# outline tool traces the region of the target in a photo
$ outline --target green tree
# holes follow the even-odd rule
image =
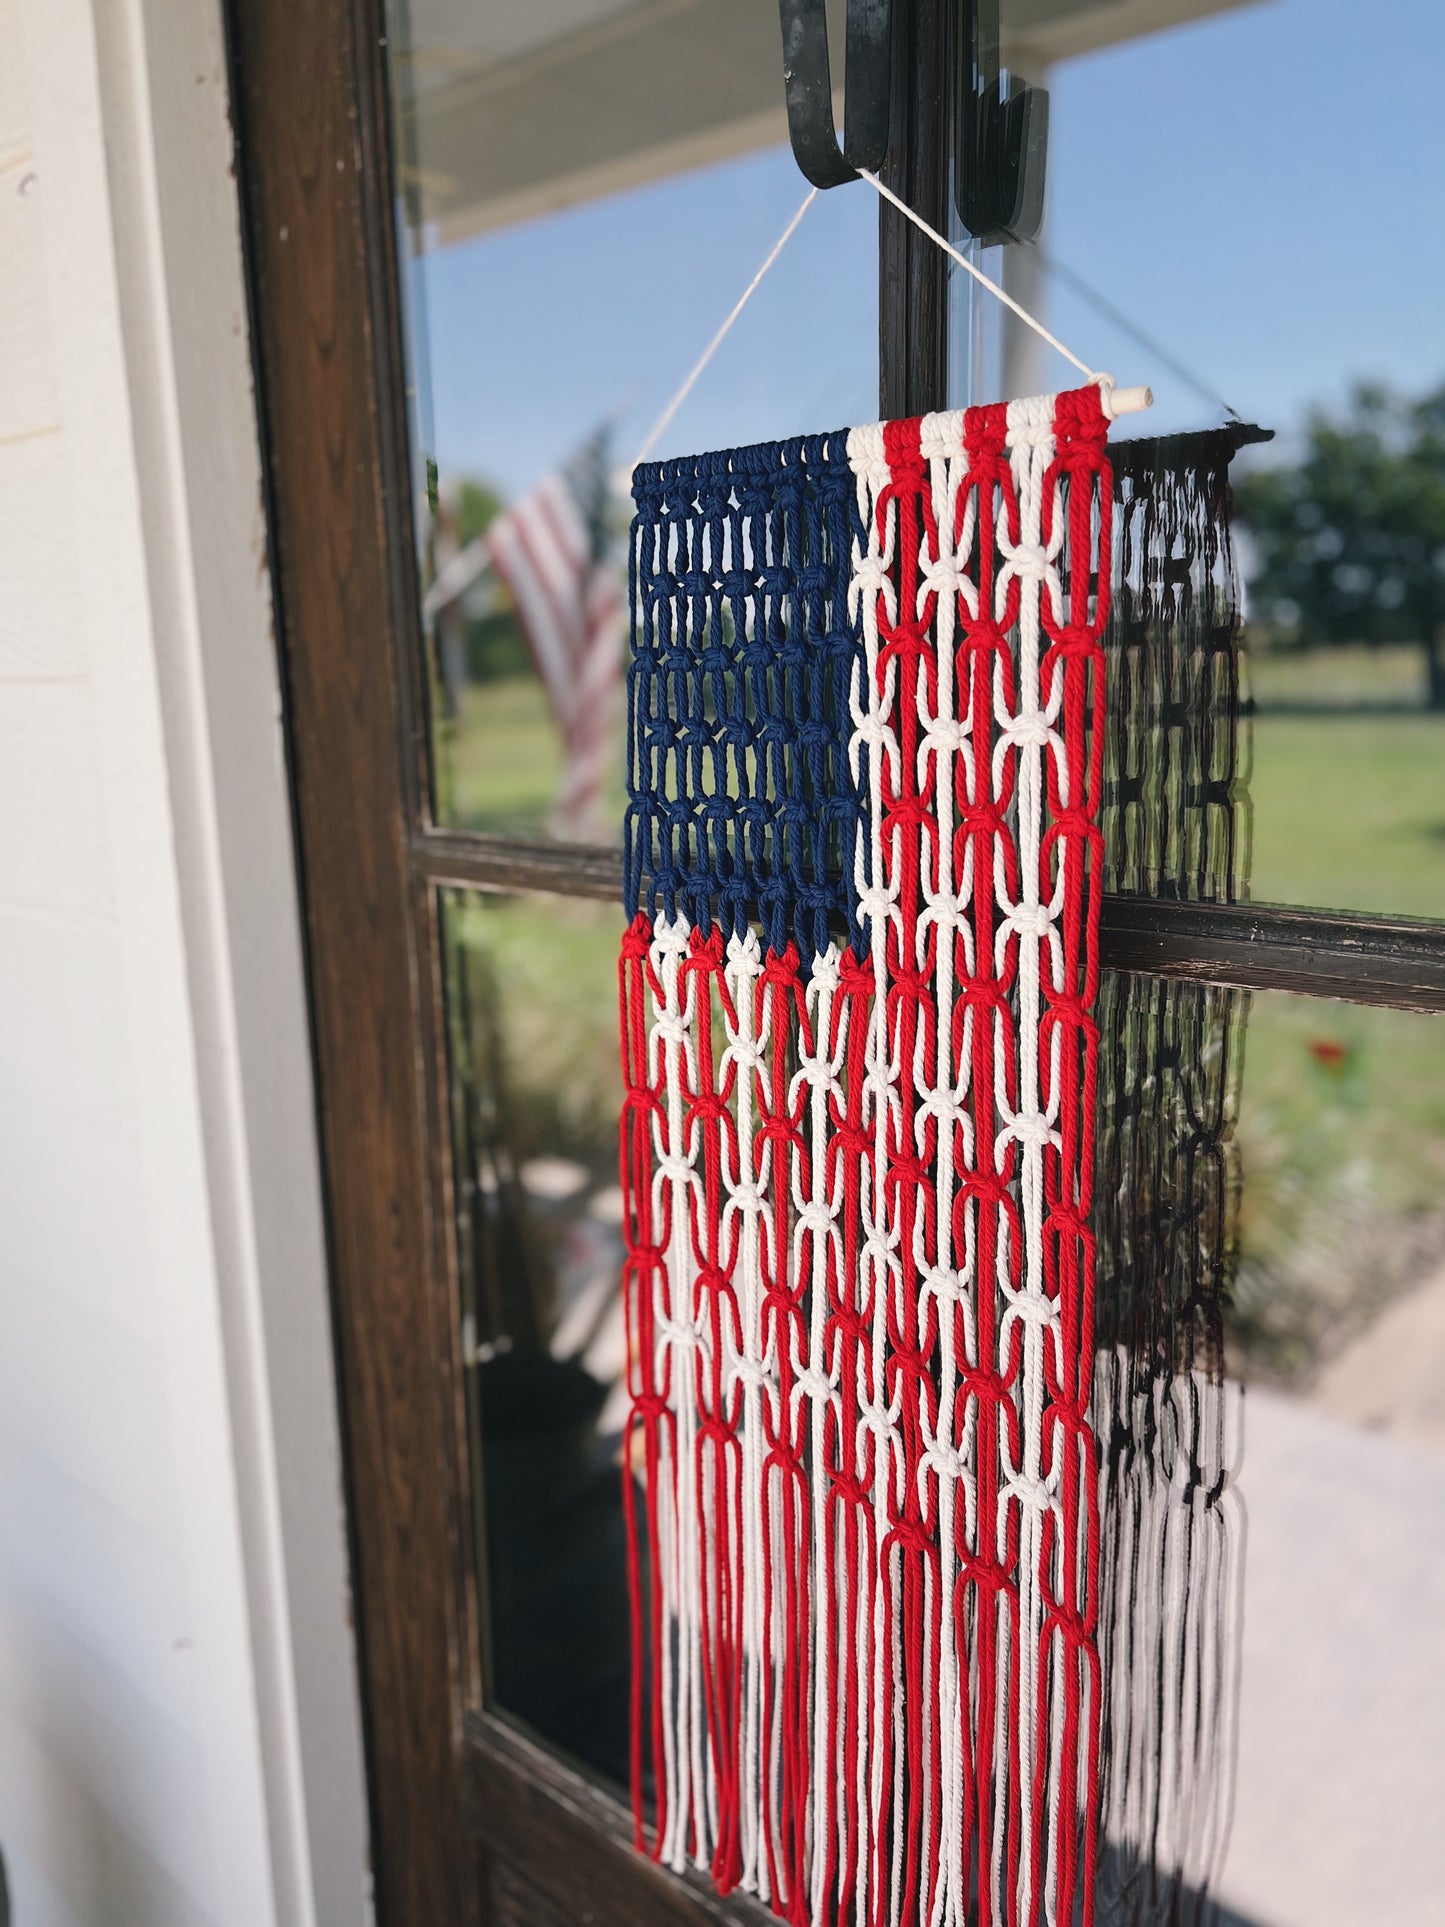
[[[501,497],[488,483],[465,477],[457,485],[455,495],[455,513],[459,543],[464,546],[483,533],[503,507]]]
[[[1304,647],[1340,643],[1418,643],[1425,655],[1430,707],[1445,710],[1445,386],[1414,402],[1395,397],[1381,386],[1361,384],[1341,413],[1317,411],[1308,420],[1300,459],[1241,476],[1235,490],[1236,518],[1249,532],[1257,558],[1250,580],[1253,613],[1283,641]]]

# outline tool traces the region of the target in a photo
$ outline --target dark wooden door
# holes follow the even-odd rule
[[[442,893],[451,888],[617,900],[616,852],[442,828],[431,811],[383,0],[232,0],[230,25],[234,96],[269,492],[268,516],[305,911],[370,1780],[378,1918],[388,1927],[484,1920],[522,1923],[762,1920],[762,1910],[662,1872],[632,1851],[630,1818],[618,1793],[493,1712],[488,1695],[453,1208],[443,971]],[[1445,952],[1438,929],[1229,903],[1187,904],[1116,899],[1105,905],[1107,960],[1114,968],[1237,986],[1280,987],[1425,1009],[1445,1005]],[[880,246],[880,398],[883,415],[916,413],[946,402],[947,287],[941,261],[909,226],[885,213]],[[920,210],[943,222],[949,87],[943,0],[898,6],[892,182]]]

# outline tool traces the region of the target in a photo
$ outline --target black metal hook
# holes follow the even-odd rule
[[[960,218],[969,233],[988,244],[1035,239],[1043,216],[1049,109],[1048,90],[1010,77],[1006,88],[1001,74],[999,0],[957,0],[952,96],[957,105],[955,196]],[[893,0],[847,0],[845,39],[845,127],[841,152],[835,128],[825,0],[779,0],[789,137],[799,168],[816,187],[826,188],[856,179],[858,168],[880,169],[888,151]]]
[[[958,88],[961,111],[955,165],[955,196],[959,216],[969,233],[987,245],[1036,239],[1043,217],[1050,98],[1045,88],[1009,78],[1007,94],[1001,77],[999,0],[969,0],[961,9],[964,30],[960,35]]]
[[[856,179],[858,168],[878,169],[885,158],[888,141],[892,0],[847,0],[845,43],[845,132],[840,152],[833,116],[827,21],[824,0],[780,0],[785,88],[790,140],[795,158],[805,177],[816,187],[826,188]]]

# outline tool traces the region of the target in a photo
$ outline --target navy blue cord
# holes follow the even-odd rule
[[[863,540],[844,431],[637,466],[629,570],[633,645],[628,674],[627,807],[624,837],[624,896],[628,914],[682,913],[698,928],[738,935],[754,922],[775,954],[795,939],[805,969],[842,923],[857,956],[866,950],[854,886],[854,853],[863,800],[849,770],[850,692],[855,663],[863,666],[862,638],[847,609],[853,540]]]

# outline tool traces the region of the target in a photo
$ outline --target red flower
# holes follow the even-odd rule
[[[1338,1040],[1326,1038],[1318,1038],[1310,1040],[1309,1049],[1316,1062],[1330,1072],[1339,1072],[1345,1065],[1349,1055],[1348,1047]]]

